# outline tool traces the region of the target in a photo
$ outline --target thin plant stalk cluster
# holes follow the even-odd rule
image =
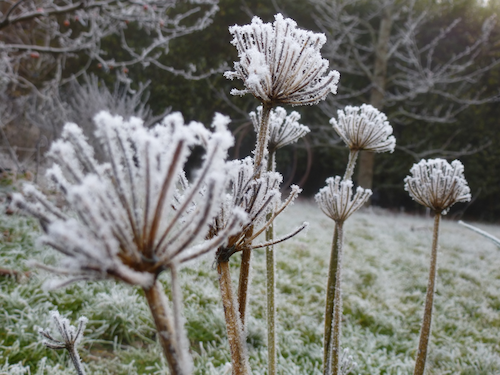
[[[194,368],[190,354],[183,319],[182,287],[177,273],[186,263],[207,253],[214,255],[224,311],[233,375],[251,374],[246,343],[247,311],[252,251],[265,247],[266,259],[268,348],[268,375],[277,375],[276,284],[274,246],[294,236],[306,227],[305,223],[281,237],[275,238],[274,221],[295,199],[302,189],[293,185],[288,197],[282,200],[281,191],[282,175],[276,171],[275,158],[278,150],[306,135],[310,130],[299,122],[298,112],[287,113],[279,104],[302,105],[315,104],[336,92],[340,73],[328,70],[328,63],[319,52],[325,41],[324,35],[299,29],[294,21],[277,14],[272,25],[255,17],[250,25],[230,27],[230,31],[240,59],[225,77],[242,79],[245,89],[231,91],[236,95],[251,94],[262,103],[250,116],[256,132],[256,144],[253,156],[240,160],[227,161],[227,151],[233,144],[233,138],[227,129],[228,118],[218,114],[214,118],[211,131],[195,121],[186,125],[181,115],[174,112],[154,127],[146,128],[140,119],[132,117],[128,120],[102,112],[95,116],[96,136],[102,145],[104,157],[98,161],[82,130],[75,124],[65,124],[61,139],[53,143],[49,155],[55,163],[47,174],[64,201],[62,208],[32,184],[24,186],[24,194],[15,194],[14,205],[38,218],[45,233],[40,242],[64,254],[60,266],[38,265],[63,277],[48,284],[49,288],[62,287],[72,282],[112,279],[142,288],[147,301],[170,372],[174,375],[191,375]],[[347,375],[356,366],[348,350],[341,346],[342,304],[342,269],[345,239],[344,226],[348,218],[367,203],[372,190],[354,186],[352,179],[359,151],[394,152],[395,140],[386,116],[375,108],[366,104],[359,107],[347,106],[330,123],[349,149],[349,158],[344,176],[330,177],[315,198],[321,210],[335,222],[326,290],[323,359],[323,375]],[[440,219],[454,203],[470,200],[461,162],[436,159],[415,164],[405,182],[405,188],[415,200],[436,212],[429,279],[422,327],[414,375],[423,375],[430,333],[436,274],[437,252]],[[53,318],[62,339],[55,339],[48,330],[40,332],[48,349],[67,349],[78,374],[86,373],[76,349],[85,328],[85,317],[79,320],[78,328],[71,326],[68,320],[54,313]],[[185,164],[193,146],[201,146],[205,152],[202,164],[192,180],[186,177]],[[234,289],[229,260],[237,253],[241,254],[238,290]],[[157,277],[165,270],[170,274],[170,301]]]
[[[344,223],[350,216],[364,205],[372,194],[370,189],[357,188],[353,195],[353,183],[351,179],[360,149],[378,152],[393,151],[395,146],[395,139],[391,134],[393,129],[389,124],[385,115],[370,105],[363,105],[359,107],[347,107],[343,110],[338,110],[338,119],[332,118],[330,122],[336,131],[349,148],[349,158],[344,177],[337,176],[326,180],[327,186],[321,189],[315,198],[322,211],[335,222],[326,293],[323,359],[323,374],[328,375],[333,374],[337,375],[349,373],[354,365],[348,356],[344,356],[341,347],[342,291],[342,265],[344,246]]]

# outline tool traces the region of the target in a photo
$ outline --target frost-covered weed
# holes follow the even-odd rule
[[[421,318],[422,301],[425,293],[431,226],[426,219],[374,210],[370,212],[359,212],[346,223],[346,249],[344,261],[344,313],[343,342],[347,343],[358,366],[356,374],[374,374],[406,375],[412,371]],[[47,356],[45,374],[68,374],[65,361],[37,344],[37,327],[50,325],[49,312],[58,306],[60,313],[76,319],[80,315],[88,316],[89,321],[85,335],[87,339],[79,353],[91,374],[162,374],[166,370],[158,361],[162,352],[155,343],[132,336],[132,343],[125,338],[126,326],[146,325],[139,331],[146,335],[154,329],[144,301],[141,308],[131,308],[124,328],[115,330],[116,342],[100,328],[112,302],[102,304],[106,294],[118,296],[121,290],[123,304],[136,293],[128,286],[103,282],[74,285],[64,291],[40,292],[40,286],[49,275],[35,273],[22,284],[10,278],[0,278],[1,301],[3,313],[0,317],[0,369],[7,362],[12,366],[26,359],[22,367],[30,367],[31,374],[36,374],[42,358]],[[450,221],[444,220],[442,226],[434,325],[428,362],[428,371],[432,374],[488,375],[500,373],[500,353],[498,347],[500,332],[500,271],[497,266],[499,257],[498,249],[494,244]],[[331,239],[331,222],[312,202],[298,201],[276,224],[277,236],[306,219],[312,227],[306,236],[297,237],[276,248],[277,293],[278,372],[292,375],[321,375],[322,361],[321,347],[327,256]],[[230,359],[213,259],[205,257],[180,273],[182,284],[189,286],[184,290],[186,327],[194,355],[195,375],[222,374]],[[0,214],[1,228],[11,228],[15,239],[10,248],[24,248],[24,254],[16,252],[17,263],[11,260],[11,254],[0,241],[1,260],[7,259],[13,268],[22,267],[26,259],[39,257],[39,248],[27,245],[37,234],[33,220]],[[249,302],[250,330],[260,335],[266,323],[264,314],[265,276],[265,254],[258,250],[254,253],[253,287]],[[256,374],[265,373],[267,367],[265,336],[261,336],[260,341],[249,345],[250,363]],[[500,226],[474,224],[499,238]],[[71,305],[71,299],[80,295],[83,300]],[[170,285],[162,278],[167,293]],[[14,330],[17,325],[25,329]]]

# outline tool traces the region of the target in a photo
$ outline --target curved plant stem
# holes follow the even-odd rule
[[[435,212],[433,238],[430,267],[426,298],[424,310],[424,316],[420,334],[420,338],[414,372],[414,375],[423,375],[425,370],[425,366],[427,354],[429,338],[430,338],[432,314],[434,296],[435,292],[435,285],[437,270],[437,252],[439,232],[439,227],[441,215],[441,212]]]
[[[166,358],[172,375],[188,375],[181,361],[178,344],[176,341],[176,334],[167,304],[166,297],[162,288],[157,280],[152,287],[147,289],[143,289],[150,309],[151,311],[163,352]]]
[[[217,264],[217,269],[219,276],[219,282],[222,298],[224,310],[227,331],[230,348],[233,370],[232,375],[248,375],[247,354],[245,346],[244,334],[241,327],[242,325],[237,307],[235,301],[234,295],[231,284],[231,279],[229,269],[229,262],[221,262]]]
[[[277,371],[276,333],[276,317],[275,294],[275,268],[274,245],[266,247],[266,266],[267,288],[267,318],[268,340],[268,375],[276,375]],[[272,224],[266,229],[266,242],[274,240],[274,225]],[[274,171],[274,164],[275,152],[270,152],[267,169],[269,171]],[[266,220],[270,219],[273,213],[269,213]]]
[[[349,157],[348,165],[347,165],[345,174],[343,178],[344,181],[351,179],[353,174],[357,159],[358,158],[359,150],[350,150]]]
[[[324,375],[331,373],[331,359],[330,355],[332,342],[332,326],[334,310],[334,304],[336,288],[336,278],[339,258],[338,257],[339,233],[336,222],[335,226],[330,259],[329,269],[326,292],[324,336],[324,346],[323,350],[324,354],[324,362],[323,360],[324,367],[323,371]]]

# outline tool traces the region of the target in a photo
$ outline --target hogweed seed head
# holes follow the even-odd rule
[[[276,107],[275,109],[271,110],[269,122],[269,133],[268,148],[270,152],[276,151],[278,149],[295,142],[302,137],[309,133],[310,129],[306,125],[299,124],[300,116],[299,112],[293,111],[287,117],[287,113],[285,109],[281,107]],[[263,107],[259,106],[256,111],[249,114],[256,132],[258,133],[261,125]]]
[[[337,222],[343,222],[366,203],[373,192],[369,189],[363,189],[362,187],[358,187],[353,197],[353,183],[350,179],[343,181],[340,176],[336,176],[335,178],[331,177],[326,180],[327,186],[323,187],[315,196],[315,200],[322,211],[330,218]]]
[[[327,72],[329,64],[327,60],[321,58],[320,49],[326,41],[324,34],[315,33],[297,28],[296,21],[277,14],[274,23],[263,23],[260,18],[254,17],[251,24],[242,26],[233,26],[228,29],[233,36],[232,44],[236,46],[240,60],[234,63],[234,71],[225,72],[225,77],[231,79],[237,78],[243,80],[246,89],[242,90],[233,89],[230,94],[237,95],[252,94],[263,103],[274,105],[281,103],[295,105],[315,104],[324,99],[330,92],[335,94],[340,75],[337,71]]]
[[[15,200],[19,206],[40,219],[46,232],[41,241],[65,255],[59,268],[45,267],[57,273],[70,276],[68,281],[48,287],[62,286],[71,281],[94,279],[113,278],[144,287],[150,287],[160,272],[218,247],[226,241],[235,225],[246,219],[242,210],[232,213],[232,224],[209,241],[205,241],[204,234],[219,210],[226,182],[224,171],[227,149],[233,145],[233,139],[226,127],[228,119],[217,115],[213,121],[214,132],[210,132],[200,123],[185,124],[179,112],[169,115],[159,124],[151,128],[145,128],[141,120],[135,117],[127,121],[102,111],[95,117],[96,135],[103,145],[106,161],[100,164],[94,157],[93,150],[76,124],[66,124],[61,139],[52,145],[50,154],[55,163],[47,174],[65,198],[68,210],[62,211],[33,186],[26,186],[24,196],[16,195]],[[206,149],[205,161],[191,183],[187,181],[183,168],[191,148],[199,144]]]
[[[331,118],[330,123],[342,139],[351,150],[363,150],[377,152],[393,152],[395,147],[395,138],[391,135],[393,130],[388,121],[386,115],[370,105],[364,104],[360,107],[354,106],[347,106],[342,110],[338,110],[338,122],[335,118]]]
[[[242,160],[235,160],[228,163],[226,171],[228,177],[227,190],[219,213],[211,227],[208,236],[209,238],[225,228],[230,220],[235,207],[245,212],[247,216],[247,221],[242,223],[225,245],[219,248],[216,255],[218,262],[226,261],[235,253],[247,249],[253,249],[268,246],[264,244],[254,245],[252,242],[273,223],[274,219],[288,206],[292,203],[301,190],[298,186],[292,186],[290,195],[283,203],[281,199],[280,185],[283,176],[277,172],[268,171],[260,173],[260,177],[256,178],[254,172],[254,162],[252,158],[248,157]],[[304,224],[297,229],[284,237],[289,238],[305,228],[308,224]],[[276,242],[282,242],[286,238],[279,238]]]
[[[427,160],[422,160],[410,169],[411,176],[405,177],[405,189],[415,201],[433,210],[437,213],[446,214],[451,206],[458,202],[465,202],[470,201],[471,197],[470,190],[464,175],[464,165],[458,160],[454,160],[450,165],[445,159],[431,159]]]

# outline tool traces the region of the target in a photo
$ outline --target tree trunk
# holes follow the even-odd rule
[[[374,70],[372,78],[372,88],[370,94],[370,104],[381,111],[384,106],[384,101],[387,73],[387,64],[389,56],[389,44],[393,21],[393,10],[392,6],[387,6],[379,26],[378,37],[375,47],[375,53]],[[364,188],[372,188],[373,184],[373,170],[375,154],[372,152],[361,151],[359,159],[358,180],[358,184]]]

